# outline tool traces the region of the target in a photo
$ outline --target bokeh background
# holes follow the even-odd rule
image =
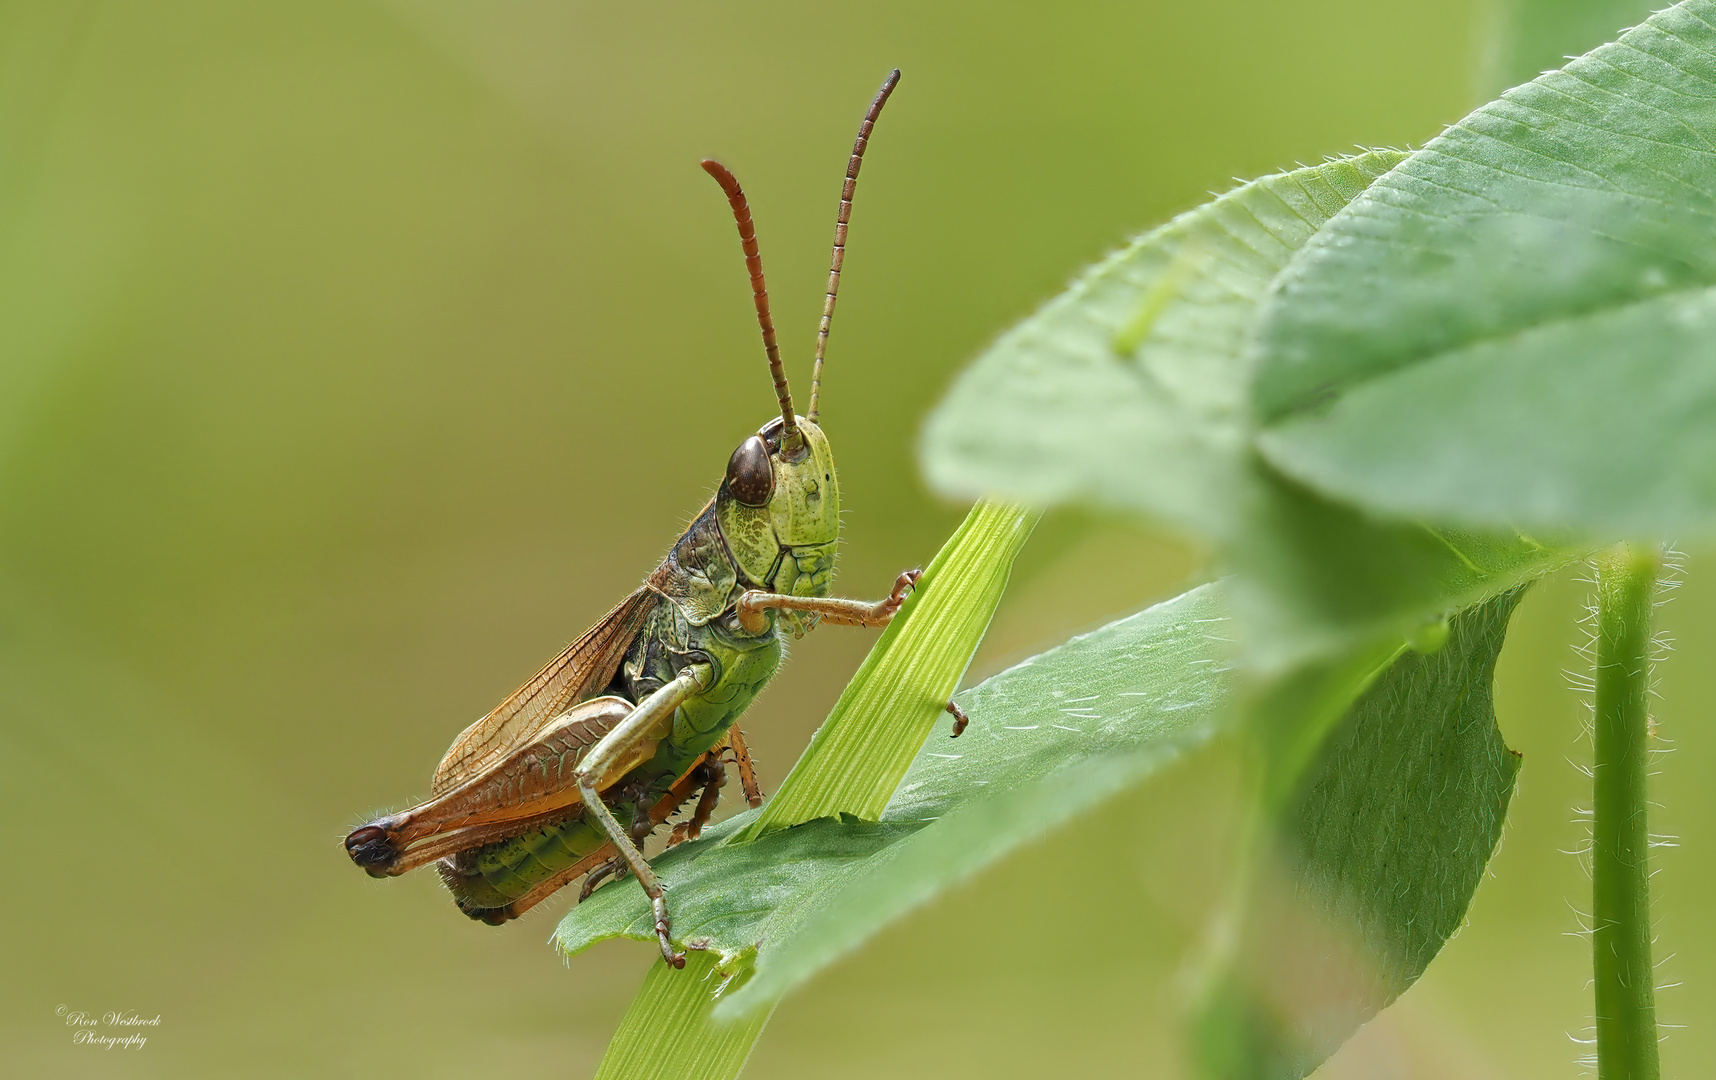
[[[793,375],[803,391],[842,170],[859,115],[888,67],[906,72],[865,163],[828,375],[824,422],[838,450],[847,515],[841,591],[866,596],[931,555],[961,514],[924,493],[913,463],[919,419],[962,363],[1106,249],[1240,179],[1365,145],[1420,143],[1472,106],[1483,19],[1465,4],[1380,5],[1347,0],[946,5],[489,3],[4,0],[0,13],[0,1044],[9,1074],[90,1077],[588,1075],[653,955],[647,944],[612,942],[565,965],[545,942],[568,897],[500,930],[462,919],[430,874],[374,883],[350,866],[338,842],[367,813],[418,798],[448,741],[634,586],[710,492],[734,444],[769,416],[770,398],[730,217],[697,159],[720,155],[750,191]],[[747,1076],[1179,1075],[1186,949],[1217,893],[1229,827],[1228,763],[1209,753],[1152,790],[1120,799],[921,910],[779,1008]],[[1464,929],[1417,987],[1322,1070],[1325,1077],[1569,1077],[1589,1011],[1578,864],[1582,705],[1566,685],[1584,589],[1568,575],[1528,598],[1501,663],[1503,730],[1527,759],[1507,835]],[[1700,559],[1666,618],[1681,648],[1663,671],[1662,731],[1677,743],[1658,780],[1658,831],[1681,835],[1656,877],[1663,972],[1669,1072],[1715,1059],[1716,938],[1703,899],[1715,885],[1716,751],[1704,704],[1716,699],[1716,595]],[[1123,523],[1061,513],[1032,540],[973,678],[1201,579],[1199,553]],[[777,784],[869,644],[867,633],[824,630],[805,640],[745,723],[769,784]],[[161,1016],[142,1050],[75,1047],[60,1008]]]

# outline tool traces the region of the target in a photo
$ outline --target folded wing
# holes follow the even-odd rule
[[[441,795],[490,770],[540,738],[545,727],[573,706],[607,688],[631,643],[660,596],[646,588],[639,588],[502,703],[459,735],[436,770],[431,783],[431,796]]]

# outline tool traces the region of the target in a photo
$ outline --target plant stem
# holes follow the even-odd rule
[[[1661,558],[1656,550],[1621,544],[1598,556],[1598,627],[1595,711],[1592,875],[1593,879],[1593,943],[1598,1080],[1656,1080],[1659,1074],[1650,925],[1646,780],[1650,736],[1647,698],[1652,607]]]
[[[738,1075],[773,1010],[771,1006],[735,1022],[717,1024],[710,1018],[715,1000],[718,958],[713,953],[690,951],[684,970],[671,969],[659,959],[654,963],[610,1043],[595,1080],[728,1080]]]

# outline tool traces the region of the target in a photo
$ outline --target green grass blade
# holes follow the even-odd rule
[[[846,851],[863,851],[870,837],[828,836],[825,841],[803,830],[786,840],[812,844],[798,864],[785,863],[754,841],[791,825],[847,814],[874,821],[881,813],[955,691],[999,603],[1012,565],[1040,515],[1014,505],[980,502],[927,569],[913,593],[846,688],[830,716],[770,803],[759,813],[723,829],[737,860],[759,854],[766,866],[814,867],[799,877],[836,883],[853,861]],[[743,1016],[720,1023],[712,1017],[718,989],[736,988],[750,978],[755,937],[740,944],[688,952],[686,968],[678,972],[657,961],[627,1012],[604,1057],[597,1080],[727,1080],[739,1073],[773,1010],[775,998],[755,1003]],[[635,889],[607,889],[567,917],[556,938],[569,952],[596,938],[571,929],[623,895],[634,900]],[[678,931],[700,925],[697,914],[679,910]],[[754,909],[757,894],[751,893],[745,906]],[[730,882],[731,865],[719,874]],[[704,889],[700,900],[720,890]]]
[[[721,983],[716,958],[709,953],[688,953],[686,968],[675,971],[659,960],[650,968],[643,984],[626,1013],[602,1060],[594,1080],[729,1080],[740,1073],[772,1011],[772,1007],[730,1022],[716,1023],[711,1015]]]
[[[876,821],[961,680],[1000,600],[1014,560],[1040,515],[1011,503],[979,502],[926,570],[915,591],[845,689],[828,718],[770,802],[751,824],[732,838],[737,842],[752,840],[771,830],[844,813]]]

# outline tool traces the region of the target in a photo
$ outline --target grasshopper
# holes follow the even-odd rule
[[[800,636],[821,622],[868,627],[887,626],[919,578],[919,570],[902,572],[889,595],[876,603],[830,597],[839,527],[838,483],[829,443],[817,422],[822,369],[844,256],[853,195],[868,137],[900,74],[891,72],[864,116],[849,162],[839,206],[829,281],[817,337],[808,412],[796,415],[776,340],[752,218],[743,191],[730,171],[712,159],[701,164],[726,193],[737,226],[780,413],[735,449],[717,492],[645,582],[516,692],[458,736],[432,777],[430,800],[352,830],[344,842],[351,859],[373,876],[394,876],[434,861],[463,913],[495,926],[516,917],[580,875],[588,875],[580,900],[606,875],[632,873],[650,899],[661,953],[671,966],[684,967],[684,955],[673,948],[664,890],[639,848],[646,838],[702,788],[693,816],[674,830],[673,841],[695,837],[714,809],[731,754],[753,807],[762,801],[737,720],[776,670],[782,657],[781,630]],[[965,718],[950,701],[957,734]]]

